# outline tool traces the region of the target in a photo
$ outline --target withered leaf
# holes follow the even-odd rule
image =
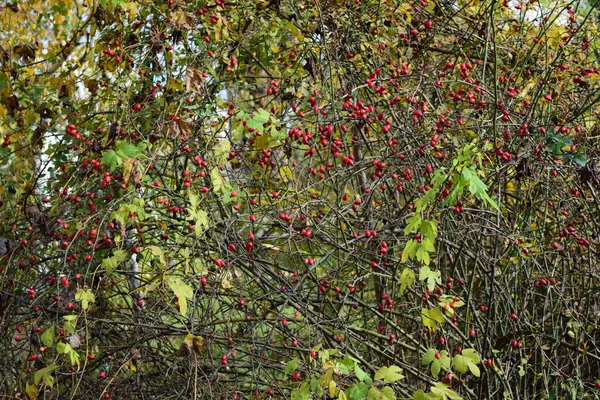
[[[191,132],[191,124],[181,119],[175,121],[171,120],[168,125],[168,133],[173,137],[179,137],[184,136],[184,137],[188,136]]]
[[[27,43],[23,43],[21,42],[13,47],[13,52],[19,56],[26,61],[30,62],[34,60],[36,51],[39,49],[39,45],[35,42]]]
[[[65,338],[68,344],[74,349],[81,347],[81,340],[80,336],[76,333],[74,333]]]
[[[203,352],[204,348],[204,341],[203,337],[199,336],[195,336],[192,334],[188,334],[184,339],[184,343],[182,343],[182,346],[186,345],[185,346],[189,349],[193,349],[193,350],[196,354],[200,354]]]
[[[516,171],[517,171],[515,177],[518,180],[529,177],[531,174],[531,172],[527,158],[522,158],[518,165],[517,164]]]
[[[131,351],[132,359],[135,360],[139,360],[142,358],[140,350],[136,348],[132,348]]]
[[[0,256],[2,256],[6,254],[10,251],[15,247],[17,246],[17,242],[15,241],[0,237]]]
[[[306,64],[302,67],[308,71],[312,78],[316,81],[318,77],[316,59],[314,55],[312,55],[306,60]]]
[[[74,85],[70,84],[64,84],[60,86],[59,91],[59,98],[70,98],[74,92],[75,89]]]
[[[204,340],[201,336],[195,336],[193,339],[193,347],[194,351],[198,354],[202,353],[202,352],[204,348],[203,344]]]
[[[10,115],[14,115],[14,111],[20,110],[20,105],[18,99],[15,95],[11,95],[6,99],[4,103]]]
[[[164,32],[161,32],[159,28],[158,28],[154,26],[150,29],[149,33],[150,37],[150,43],[152,50],[156,51],[161,49],[163,47],[165,40],[165,36]]]
[[[175,355],[178,357],[185,357],[189,355],[190,353],[190,349],[186,343],[182,343],[180,347],[175,351]]]
[[[194,25],[194,16],[192,13],[183,11],[178,11],[174,13],[172,22],[174,26],[179,29],[186,30],[193,29]]]
[[[205,90],[205,83],[200,70],[190,66],[188,66],[186,70],[185,81],[186,87],[186,91],[189,92],[203,93]]]
[[[40,205],[36,204],[32,204],[28,206],[26,210],[28,215],[29,221],[31,225],[37,228],[40,228],[43,232],[47,232],[47,213]]]
[[[91,94],[95,94],[97,91],[99,84],[99,82],[95,79],[88,78],[84,80],[84,84],[86,88],[90,91]]]
[[[136,188],[140,188],[142,177],[142,173],[140,169],[139,160],[132,157],[128,157],[123,160],[123,178],[126,185],[133,184]]]
[[[0,63],[5,63],[9,58],[9,52],[4,48],[0,46]]]
[[[582,184],[585,184],[592,180],[597,179],[599,175],[598,166],[596,162],[592,162],[586,164],[586,165],[577,169],[579,180]]]

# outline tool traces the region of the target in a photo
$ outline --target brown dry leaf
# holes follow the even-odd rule
[[[172,21],[175,27],[182,30],[188,30],[194,28],[194,15],[191,13],[183,11],[178,11],[174,13]]]
[[[204,348],[203,344],[204,340],[201,336],[195,336],[193,339],[193,347],[194,351],[198,354],[200,354],[202,353]]]
[[[316,59],[314,55],[311,55],[310,57],[306,59],[306,64],[302,67],[309,72],[314,81],[318,81],[318,75]]]
[[[135,158],[129,157],[123,160],[123,178],[126,185],[129,185],[131,182],[137,189],[141,185],[142,173],[139,164],[139,160]]]
[[[175,351],[175,355],[178,357],[187,357],[190,353],[190,349],[186,343],[182,343],[178,350]]]
[[[0,63],[5,63],[9,58],[9,52],[4,48],[0,46]]]
[[[218,373],[217,376],[217,381],[224,381],[228,379],[228,376],[224,374],[220,373]]]
[[[15,111],[20,109],[20,105],[18,99],[15,95],[10,95],[4,102],[4,103],[10,115],[14,115]]]
[[[136,348],[132,348],[131,351],[132,359],[135,360],[140,360],[142,358],[140,350]]]
[[[91,94],[95,94],[97,91],[99,84],[99,82],[95,79],[87,78],[84,80],[84,84]]]
[[[200,70],[190,66],[188,66],[186,70],[185,80],[186,86],[186,91],[188,92],[205,93],[205,83]]]
[[[173,137],[180,137],[182,136],[187,137],[191,132],[191,124],[183,120],[180,119],[175,121],[171,120],[168,125],[168,130],[169,134]]]
[[[19,12],[19,8],[17,2],[12,2],[14,3],[9,3],[6,5],[6,9],[7,8],[12,11],[12,12],[17,13]],[[0,11],[1,10],[5,7],[0,7]]]
[[[76,89],[75,84],[70,81],[65,82],[67,83],[61,85],[59,88],[59,98],[71,98],[74,93]]]
[[[81,347],[81,340],[80,336],[76,333],[74,333],[69,336],[66,339],[69,345],[74,349]]]
[[[150,35],[150,42],[152,49],[152,50],[156,51],[161,49],[164,45],[165,41],[165,36],[164,32],[161,32],[159,28],[158,28],[154,26],[150,29],[149,33]]]
[[[26,61],[30,62],[34,60],[36,51],[39,49],[39,45],[35,42],[29,43],[23,43],[21,42],[13,47],[13,52],[18,55]]]

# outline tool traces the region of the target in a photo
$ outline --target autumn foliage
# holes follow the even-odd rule
[[[114,0],[5,2],[0,8],[0,392],[6,398],[35,399],[151,398],[214,399],[479,399],[598,398],[600,394],[600,242],[599,157],[600,68],[597,1],[293,0],[139,1]]]

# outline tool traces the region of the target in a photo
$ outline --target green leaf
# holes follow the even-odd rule
[[[377,400],[381,399],[381,393],[378,389],[374,388],[370,388],[367,394],[367,400]]]
[[[77,321],[77,316],[75,315],[65,315],[64,317],[63,315],[64,323],[64,329],[67,334],[70,334],[74,332],[76,327]]]
[[[418,249],[419,245],[419,243],[412,239],[406,243],[406,244],[402,254],[402,262],[406,262],[408,260],[414,258]]]
[[[54,385],[54,379],[50,373],[60,367],[56,364],[52,364],[48,366],[35,372],[34,377],[34,384],[38,386],[42,379],[45,385],[50,387]]]
[[[313,398],[313,397],[310,391],[310,387],[309,383],[304,382],[300,387],[293,390],[291,394],[291,399],[294,400],[309,400]]]
[[[243,124],[239,123],[235,125],[235,128],[233,128],[232,135],[232,139],[234,143],[235,143],[239,142],[242,138],[244,133],[244,128]]]
[[[439,374],[441,370],[441,362],[440,364],[439,360],[434,360],[431,364],[431,370],[432,376],[437,377]]]
[[[174,293],[178,298],[178,303],[180,307],[180,313],[185,316],[187,311],[187,300],[193,298],[194,292],[193,288],[186,283],[179,277],[174,276],[170,276],[167,280],[168,285]]]
[[[354,368],[354,373],[356,377],[357,377],[360,382],[365,381],[365,379],[369,377],[368,374],[361,369],[357,363]]]
[[[584,167],[587,163],[587,162],[585,158],[582,154],[579,154],[572,159],[573,162],[581,167]]]
[[[117,268],[117,266],[127,258],[127,253],[123,250],[116,250],[113,252],[113,256],[107,258],[102,261],[102,265],[106,270],[107,274],[109,274]]]
[[[440,353],[441,356],[439,360],[442,368],[447,371],[450,369],[450,365],[451,361],[449,354],[446,350],[442,350]]]
[[[422,239],[421,245],[424,250],[430,253],[431,253],[435,252],[434,239],[429,237],[426,237]]]
[[[423,262],[426,266],[430,264],[430,259],[429,254],[425,248],[422,244],[419,244],[416,255],[416,259],[419,261]]]
[[[413,400],[439,400],[444,398],[441,395],[432,393],[426,393],[422,390],[417,390],[413,395]]]
[[[420,228],[420,232],[424,235],[430,238],[435,238],[433,237],[437,236],[438,230],[438,225],[436,220],[423,220],[421,223]]]
[[[68,353],[72,367],[80,363],[79,362],[80,357],[78,353],[76,351],[72,350]]]
[[[422,360],[422,365],[426,365],[430,364],[430,369],[433,377],[437,377],[442,369],[449,370],[450,364],[450,358],[448,352],[445,350],[440,351],[439,354],[439,359],[434,356],[438,353],[436,348],[431,348],[426,351]]]
[[[431,362],[435,360],[435,354],[437,353],[437,349],[433,348],[429,348],[425,353],[421,362],[422,365],[427,365],[431,363]]]
[[[199,209],[195,212],[196,221],[195,222],[195,232],[196,236],[201,236],[204,231],[209,227],[209,224],[208,215],[206,211]]]
[[[93,292],[89,289],[80,289],[82,288],[78,289],[75,295],[75,300],[80,301],[82,305],[82,309],[84,310],[88,310],[89,303],[94,303],[95,301],[95,297]]]
[[[411,286],[412,286],[415,280],[415,274],[411,269],[407,267],[402,272],[400,276],[399,282],[400,284],[400,295],[402,296],[407,288]]]
[[[269,121],[271,115],[268,111],[261,108],[258,108],[253,114],[252,120],[256,121],[260,123],[261,123],[261,125]]]
[[[44,331],[41,335],[40,338],[44,346],[49,347],[53,345],[54,339],[55,327],[56,326],[52,325]]]
[[[480,357],[477,352],[473,349],[464,349],[461,354],[455,355],[453,359],[453,366],[455,370],[461,373],[465,373],[469,370],[474,376],[479,377],[480,375],[480,371],[477,365],[481,362]]]
[[[191,191],[188,191],[188,197],[191,207],[192,210],[195,210],[197,206],[198,206],[200,202],[200,198],[195,194]]]
[[[57,353],[60,354],[66,354],[69,350],[70,352],[71,348],[69,344],[62,342],[58,342],[57,345]]]
[[[359,382],[359,383],[353,385],[345,391],[346,397],[347,395],[348,400],[363,400],[367,397],[368,389],[367,385],[363,382]]]
[[[396,400],[396,397],[394,392],[392,388],[388,386],[386,386],[381,389],[381,395],[380,399],[383,400]]]
[[[298,358],[294,358],[287,363],[286,366],[284,373],[287,375],[296,370],[300,364],[300,360]]]
[[[487,186],[481,180],[477,175],[475,171],[475,166],[469,168],[463,168],[462,172],[462,176],[469,182],[469,191],[477,198],[490,204],[494,209],[498,210],[498,207],[494,200],[491,199],[487,192]]]
[[[433,291],[436,284],[441,284],[441,275],[440,271],[430,269],[429,266],[426,265],[420,268],[419,277],[419,281],[427,281],[426,285],[429,291]]]
[[[422,308],[421,312],[423,325],[428,328],[435,333],[437,330],[439,323],[443,323],[445,320],[443,315],[439,308],[434,308],[430,310],[426,308]]]
[[[375,379],[382,380],[386,383],[392,383],[399,380],[403,379],[404,377],[401,373],[400,375],[401,368],[397,366],[393,365],[389,367],[382,367],[377,371],[375,375]]]
[[[105,152],[104,152],[101,160],[102,164],[109,167],[111,171],[113,171],[119,166],[122,164],[122,158],[118,156],[116,152],[113,150],[109,150]]]
[[[116,154],[122,158],[132,157],[136,157],[140,154],[142,150],[136,146],[129,143],[125,141],[117,141],[115,146],[117,150]]]
[[[462,397],[458,394],[447,387],[445,383],[439,382],[435,382],[433,386],[431,388],[431,392],[435,394],[441,395],[443,399],[460,400],[462,400]]]
[[[468,358],[472,361],[477,364],[481,362],[480,356],[479,355],[476,350],[471,348],[467,348],[462,351],[462,355]]]
[[[421,197],[415,202],[415,211],[418,213],[424,209],[427,205],[429,201],[435,199],[435,198],[438,193],[438,191],[433,188],[429,190]]]
[[[221,175],[219,168],[216,167],[211,170],[210,176],[211,180],[211,183],[213,187],[213,191],[216,193],[222,193],[224,190],[224,181],[222,176]]]
[[[405,230],[405,235],[409,235],[412,231],[417,231],[418,229],[421,225],[422,218],[421,217],[418,213],[414,213],[411,217],[407,219],[407,226]]]

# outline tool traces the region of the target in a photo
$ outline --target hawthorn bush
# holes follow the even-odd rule
[[[34,0],[0,6],[0,272],[0,391],[6,398],[123,398],[463,399],[600,398],[600,314],[598,160],[600,80],[596,1],[507,1],[243,0],[223,1]]]

